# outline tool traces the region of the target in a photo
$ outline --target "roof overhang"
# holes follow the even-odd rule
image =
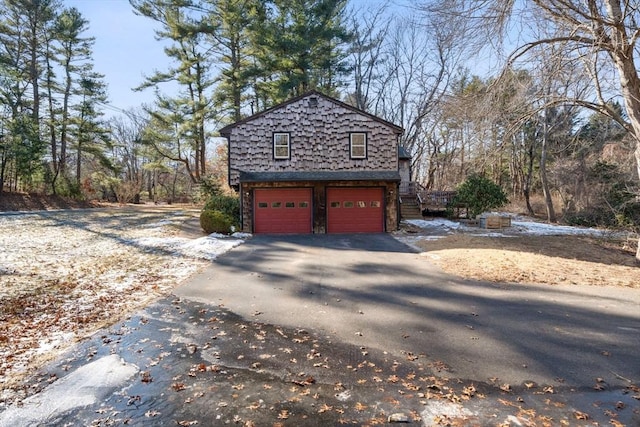
[[[400,181],[401,177],[398,171],[377,171],[315,171],[293,172],[252,172],[240,171],[239,178],[240,182],[246,183],[257,182],[286,182],[309,181],[327,182],[332,181]]]

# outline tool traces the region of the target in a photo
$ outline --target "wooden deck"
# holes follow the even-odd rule
[[[465,208],[464,206],[450,206],[456,195],[456,191],[444,191],[428,190],[417,182],[413,181],[409,182],[404,182],[400,184],[400,199],[403,205],[409,204],[417,207],[420,212],[426,213],[443,212],[448,208],[454,207],[454,215],[459,216]]]

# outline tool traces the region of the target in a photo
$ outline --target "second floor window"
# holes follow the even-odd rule
[[[353,159],[363,159],[367,157],[367,137],[366,133],[362,132],[356,133],[350,133],[350,157]]]
[[[273,133],[273,147],[274,159],[290,159],[290,135],[287,133]]]

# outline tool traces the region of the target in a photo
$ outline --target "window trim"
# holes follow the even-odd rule
[[[349,137],[350,145],[349,143],[350,159],[366,159],[368,152],[368,136],[366,132],[350,132]],[[364,138],[364,155],[354,155],[354,136],[360,136],[361,134]],[[362,147],[362,145],[357,145],[357,147]]]
[[[291,136],[289,132],[274,132],[272,136],[272,140],[273,156],[274,160],[289,160],[291,157]],[[276,145],[276,141],[277,137],[286,135],[287,143],[286,147],[287,149],[287,153],[286,157],[277,155]],[[284,145],[281,145],[277,147],[284,147]]]

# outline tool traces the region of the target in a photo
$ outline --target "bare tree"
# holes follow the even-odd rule
[[[595,97],[578,97],[564,100],[596,111],[616,120],[628,130],[635,140],[634,154],[637,172],[640,178],[640,76],[635,63],[640,35],[637,23],[640,19],[640,2],[615,0],[533,0],[529,2],[515,2],[511,0],[478,0],[474,2],[443,0],[425,4],[426,10],[436,14],[446,13],[457,21],[464,20],[467,24],[469,39],[485,44],[489,39],[495,40],[498,31],[504,36],[513,25],[520,25],[540,19],[556,30],[550,38],[533,37],[526,39],[530,34],[526,31],[520,31],[518,46],[509,57],[510,63],[526,58],[538,46],[563,46],[563,52],[572,52],[564,58],[569,62],[578,59],[588,61],[591,65]],[[616,93],[607,93],[603,84],[602,71],[613,68],[617,75]],[[627,118],[620,116],[606,100],[619,95],[624,100]],[[635,258],[640,262],[640,240]]]
[[[457,40],[454,34],[438,24],[434,18],[421,22],[411,19],[399,19],[394,22],[394,27],[390,32],[385,54],[386,60],[380,73],[380,77],[375,88],[376,95],[371,98],[370,108],[372,112],[404,127],[405,131],[400,142],[412,155],[412,173],[418,177],[422,177],[427,161],[426,155],[429,151],[429,141],[434,141],[431,134],[435,129],[437,108],[447,90],[451,78],[459,62],[459,51],[453,48]]]
[[[369,111],[375,83],[380,77],[381,64],[386,61],[385,44],[389,31],[391,20],[386,13],[386,4],[372,11],[359,9],[351,12],[350,20],[352,28],[352,38],[349,50],[354,88],[351,102],[358,108],[365,111]]]

